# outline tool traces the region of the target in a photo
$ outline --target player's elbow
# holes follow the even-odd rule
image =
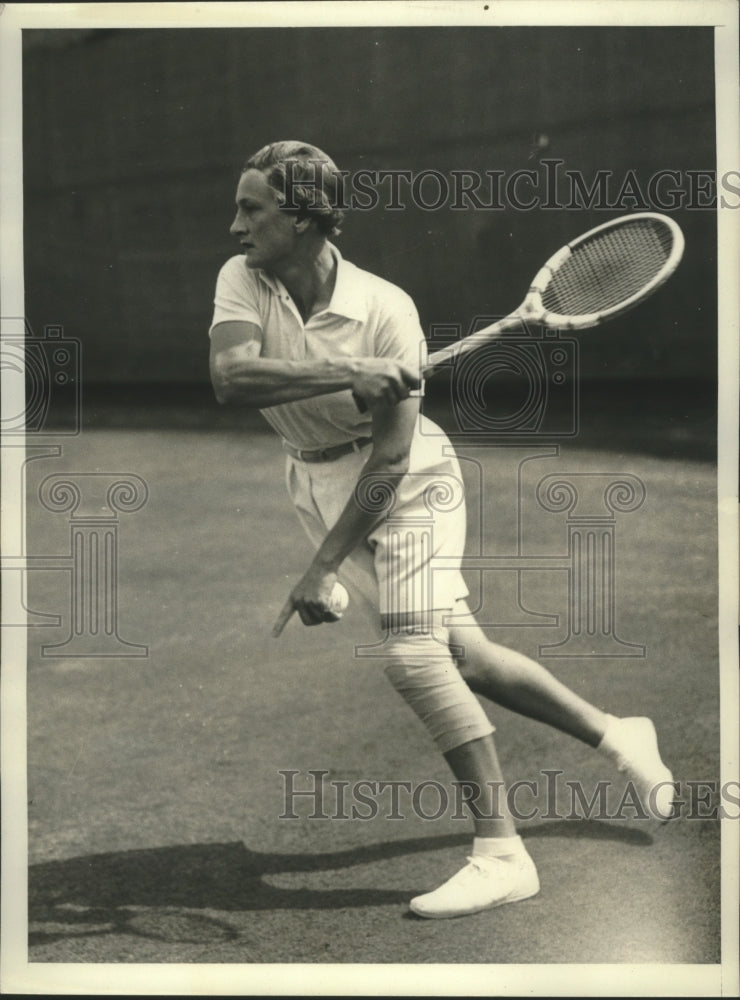
[[[216,400],[220,405],[226,405],[244,402],[240,388],[234,377],[234,367],[227,356],[217,355],[211,362],[210,369],[211,381]]]
[[[401,476],[408,473],[410,465],[409,453],[407,451],[393,456],[389,463],[390,470],[397,475]]]
[[[210,379],[216,400],[220,404],[225,404],[229,402],[229,384],[223,353],[217,353],[212,349],[209,361],[209,369]]]
[[[265,405],[265,393],[260,374],[251,360],[246,360],[235,350],[226,350],[213,355],[210,361],[210,373],[212,385],[217,402],[223,405],[235,404],[244,407],[260,407]]]
[[[391,449],[386,448],[377,451],[373,457],[376,465],[384,471],[397,476],[403,476],[408,472],[410,464],[409,450],[406,448]]]
[[[228,381],[216,368],[212,366],[211,373],[211,382],[215,397],[217,402],[222,405],[226,405],[233,402],[233,388]]]

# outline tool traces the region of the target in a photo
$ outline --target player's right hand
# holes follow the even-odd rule
[[[370,357],[356,359],[356,373],[352,383],[352,390],[356,400],[361,401],[368,410],[380,405],[393,406],[410,395],[411,390],[419,388],[421,381],[419,372],[400,362],[387,358]]]
[[[313,562],[299,582],[294,586],[273,627],[272,636],[276,638],[280,636],[285,626],[296,611],[305,626],[314,626],[330,620],[327,616],[332,604],[332,595],[337,576],[335,572],[325,570]]]

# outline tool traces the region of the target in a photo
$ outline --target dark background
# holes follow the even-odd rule
[[[300,138],[325,148],[343,170],[372,169],[511,171],[535,167],[542,156],[564,160],[560,170],[580,170],[590,185],[598,169],[614,171],[609,197],[616,198],[627,171],[634,169],[644,192],[650,176],[661,169],[683,172],[715,168],[713,41],[711,29],[645,28],[436,28],[24,31],[24,141],[26,314],[37,335],[52,322],[82,342],[85,387],[148,384],[153,406],[167,384],[173,399],[184,386],[199,399],[207,383],[207,335],[217,269],[237,249],[228,232],[239,169],[247,155],[273,139]],[[603,210],[524,211],[420,210],[406,200],[405,211],[354,212],[337,243],[346,257],[402,286],[415,298],[426,331],[436,324],[459,323],[465,333],[473,316],[503,314],[518,305],[536,268],[563,242],[632,206]],[[666,390],[692,380],[711,406],[716,374],[716,237],[713,211],[672,211],[687,236],[685,259],[671,283],[637,311],[583,336],[579,365],[584,385],[607,380],[661,382]]]

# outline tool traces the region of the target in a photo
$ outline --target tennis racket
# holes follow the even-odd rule
[[[579,330],[596,326],[627,311],[646,299],[668,279],[680,262],[684,248],[684,238],[680,227],[669,217],[655,213],[636,213],[609,221],[585,233],[557,251],[536,274],[522,304],[508,316],[431,354],[422,372],[425,378],[433,375],[438,368],[456,358],[492,341],[525,322],[549,328]]]

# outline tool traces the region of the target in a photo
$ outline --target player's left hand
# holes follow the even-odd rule
[[[337,574],[320,568],[312,564],[302,578],[292,590],[272,630],[272,637],[279,637],[287,623],[294,613],[298,613],[304,625],[309,626],[318,625],[330,619],[326,617],[331,605],[332,592],[337,579]]]

